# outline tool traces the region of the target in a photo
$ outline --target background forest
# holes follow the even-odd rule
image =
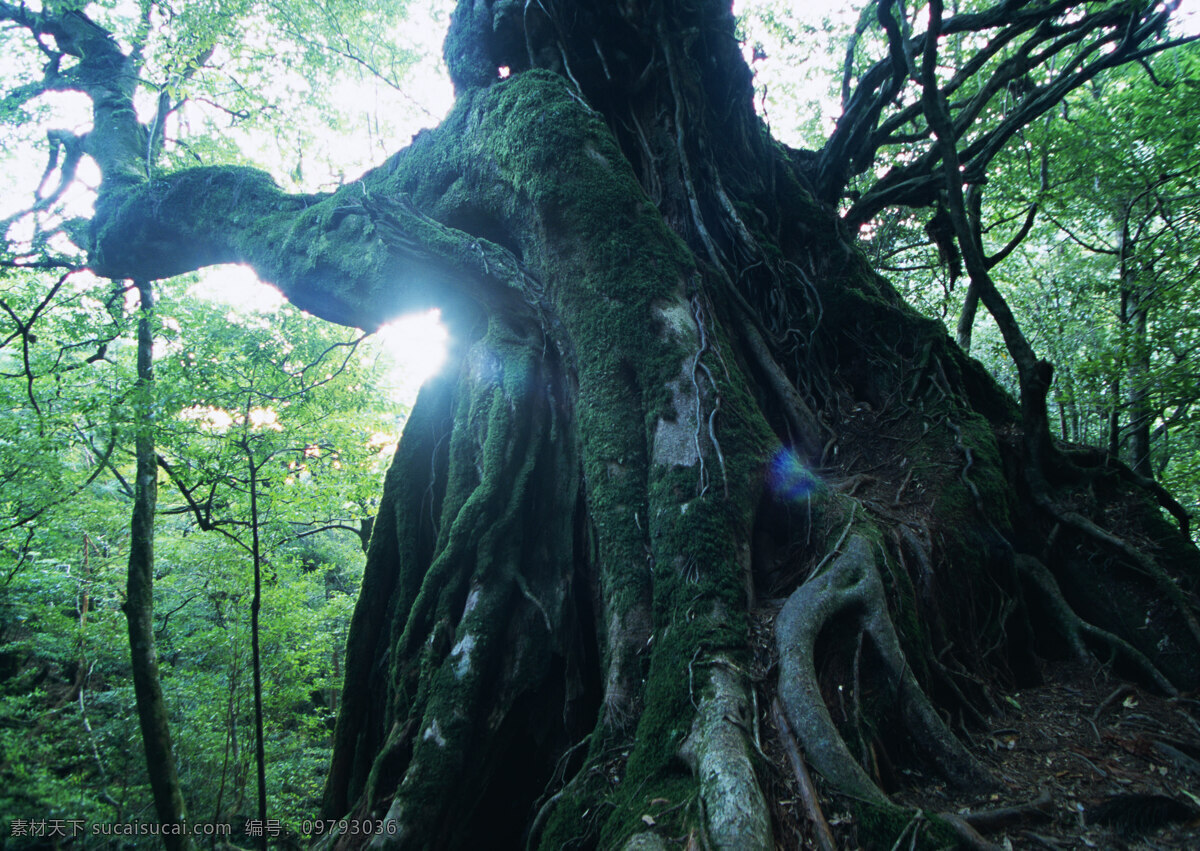
[[[193,820],[241,824],[256,813],[250,613],[254,549],[263,552],[260,628],[268,814],[293,828],[316,812],[329,757],[346,637],[380,484],[408,410],[383,343],[323,322],[268,297],[254,302],[257,283],[228,270],[159,282],[152,319],[157,386],[152,421],[159,468],[154,630],[180,774]],[[133,701],[123,606],[133,497],[135,436],[141,426],[136,357],[137,291],[91,276],[65,234],[90,202],[88,162],[61,127],[79,119],[68,93],[24,91],[15,81],[46,59],[8,30],[0,31],[4,200],[0,213],[7,237],[0,267],[0,819],[151,820],[153,810]],[[1200,47],[1189,43],[1099,77],[1018,134],[968,201],[998,284],[1032,343],[1057,368],[1049,405],[1058,438],[1102,447],[1165,487],[1195,516],[1200,493]],[[349,182],[445,109],[444,76],[435,66],[448,10],[390,3],[141,3],[87,3],[87,12],[145,54],[145,74],[162,93],[165,159],[170,166],[243,162],[268,170],[285,189],[332,189]],[[741,3],[746,54],[755,70],[760,112],[780,139],[800,148],[821,145],[842,105],[848,43],[858,63],[886,54],[886,39],[872,15],[802,17],[790,2]],[[993,321],[979,311],[940,216],[884,209],[862,220],[862,248],[913,304],[945,325],[1005,385],[1016,390],[1016,372]],[[882,152],[882,169],[903,167],[911,153],[901,143]]]

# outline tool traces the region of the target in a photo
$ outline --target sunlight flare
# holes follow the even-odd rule
[[[440,370],[446,359],[449,334],[441,320],[439,311],[435,309],[424,313],[407,315],[381,327],[377,335],[391,364],[388,373],[393,395],[398,401],[412,404],[421,385]]]
[[[414,401],[420,386],[444,365],[449,334],[436,309],[422,313],[406,315],[381,327],[375,336],[383,353],[382,366],[387,372],[385,381],[393,400],[410,406]],[[287,301],[279,290],[261,281],[250,267],[239,265],[228,265],[206,268],[189,291],[193,296],[229,306],[244,314],[271,313],[280,309]]]

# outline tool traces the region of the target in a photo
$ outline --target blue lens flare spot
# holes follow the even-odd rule
[[[806,467],[794,451],[782,446],[773,456],[768,466],[767,483],[778,499],[794,502],[808,500],[820,485],[820,479]]]

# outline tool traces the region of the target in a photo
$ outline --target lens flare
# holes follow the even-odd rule
[[[794,451],[786,447],[781,447],[773,456],[768,466],[767,477],[768,485],[777,498],[793,502],[807,500],[819,487],[820,479],[806,467]]]

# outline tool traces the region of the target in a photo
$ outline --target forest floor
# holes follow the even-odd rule
[[[1041,685],[994,697],[1000,708],[981,725],[953,725],[963,742],[999,781],[999,789],[977,794],[947,786],[934,772],[914,771],[899,731],[881,730],[875,741],[848,743],[881,788],[899,804],[927,814],[957,814],[976,826],[980,834],[997,849],[1153,851],[1157,849],[1200,849],[1200,693],[1168,698],[1120,679],[1101,667],[1061,662],[1043,662]],[[795,574],[769,576],[767,594],[752,617],[751,640],[762,751],[770,764],[766,788],[775,814],[777,851],[819,848],[786,751],[771,720],[777,659],[773,625],[783,600],[772,597],[796,583]],[[854,459],[842,467],[839,490],[883,509],[890,519],[929,529],[932,523],[929,494],[941,490],[936,479],[925,492],[917,484],[905,491],[905,502],[888,482],[908,481],[907,449],[921,439],[921,434],[889,432],[878,412],[862,404],[843,414],[844,426],[857,436]],[[809,770],[838,851],[892,847],[862,834],[845,801],[824,793],[819,776]],[[891,851],[908,849],[920,826],[919,818]],[[962,472],[951,463],[942,470],[942,487]],[[1015,442],[1006,449],[1011,458],[1021,454]],[[832,714],[839,715],[830,695],[826,695]],[[1108,518],[1120,532],[1120,517]]]
[[[1124,683],[1103,671],[1055,663],[1045,670],[1044,684],[1007,695],[1003,713],[989,718],[989,729],[974,732],[968,746],[1002,782],[998,790],[982,795],[956,790],[931,776],[905,768],[885,786],[896,802],[929,813],[956,813],[974,822],[980,813],[991,812],[1000,823],[979,832],[1001,849],[1117,849],[1124,851],[1200,849],[1200,700],[1162,697]],[[805,812],[796,801],[796,788],[774,730],[769,730],[763,748],[777,767],[775,787],[777,816],[791,824],[806,824]],[[820,802],[840,850],[872,847],[868,837],[860,836],[844,805],[823,796]],[[811,848],[812,836],[779,836],[780,849]],[[909,848],[908,837],[896,847]]]

